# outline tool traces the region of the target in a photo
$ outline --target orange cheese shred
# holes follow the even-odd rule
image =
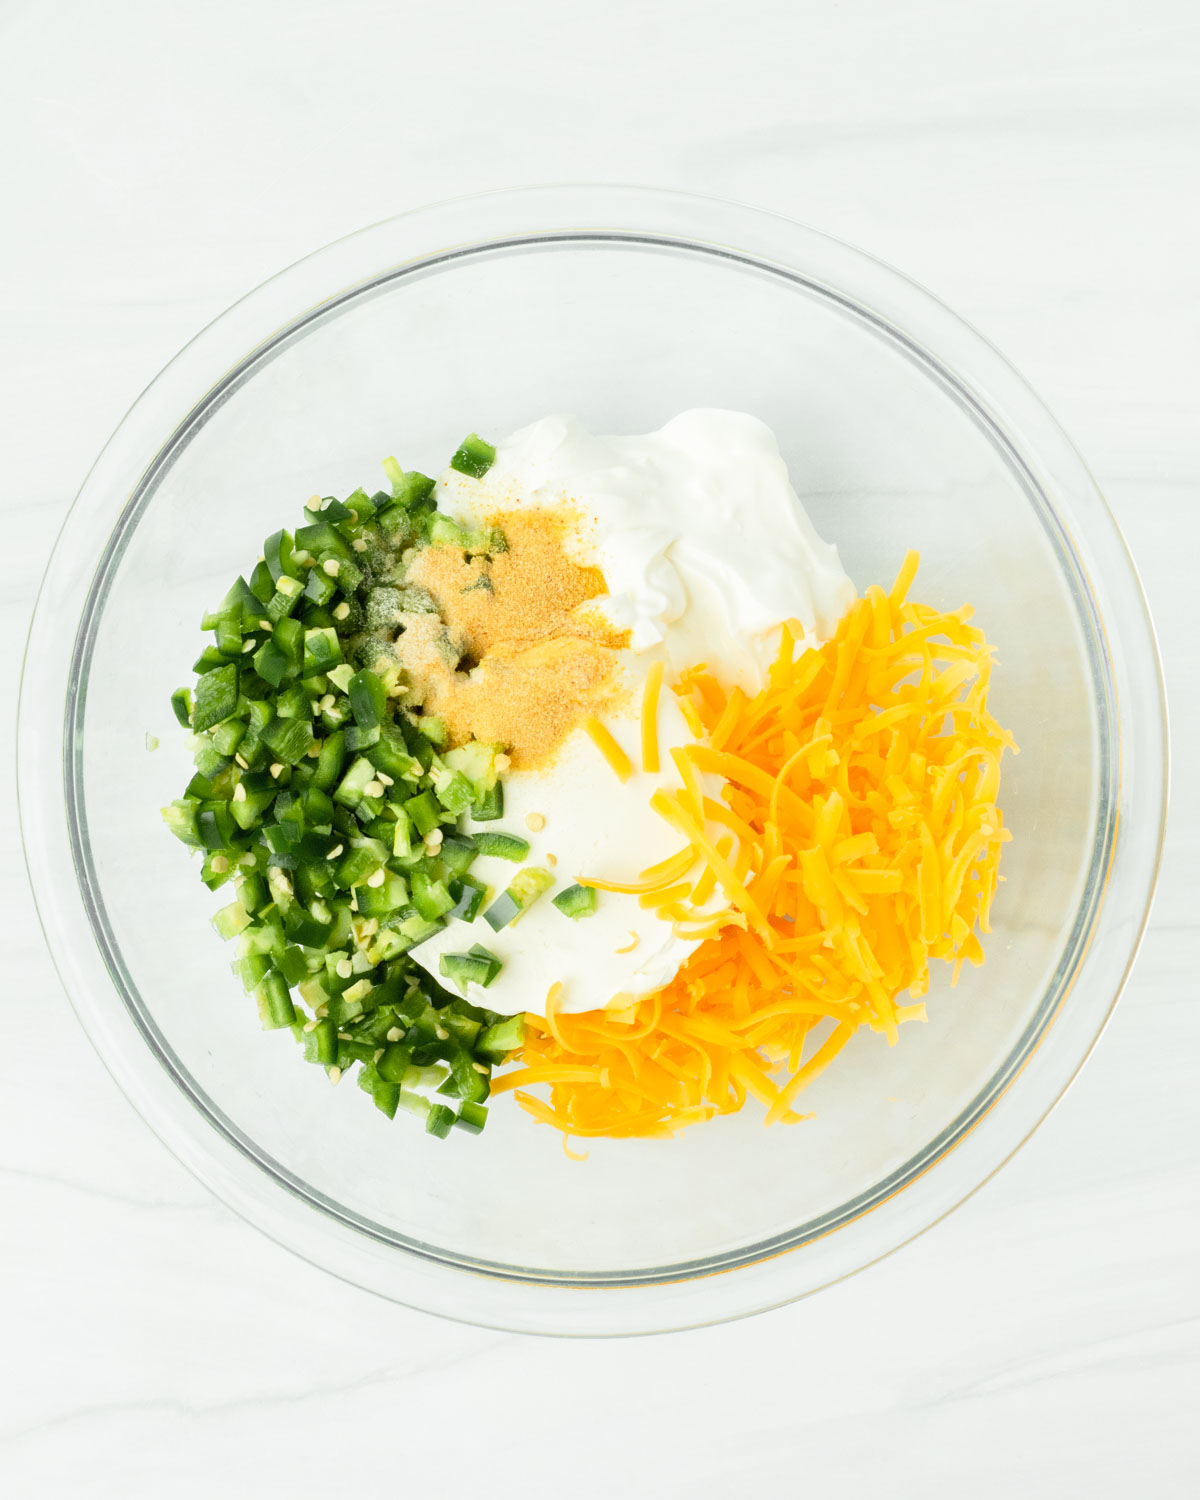
[[[987,710],[992,651],[965,607],[948,613],[907,599],[919,562],[910,552],[890,592],[873,587],[846,612],[832,641],[803,651],[801,626],[786,624],[765,687],[752,698],[736,687],[727,694],[705,667],[685,671],[673,687],[696,740],[677,761],[685,783],[679,791],[655,790],[650,804],[686,842],[680,852],[625,883],[582,882],[636,896],[699,945],[667,986],[619,1010],[563,1014],[554,993],[545,1018],[531,1017],[517,1069],[494,1080],[493,1093],[513,1089],[522,1109],[569,1137],[662,1138],[756,1099],[769,1123],[797,1123],[794,1101],[863,1031],[894,1044],[901,1026],[924,1019],[931,960],[948,962],[955,981],[963,963],[980,964],[1002,848],[1010,837],[997,801],[1002,755],[1016,746]],[[722,779],[721,803],[703,793],[698,773]],[[728,903],[723,911],[700,910],[719,889]]]
[[[633,773],[633,765],[626,753],[603,724],[592,715],[584,720],[584,729],[620,781],[627,782]]]
[[[697,709],[691,699],[680,696],[679,707],[692,734],[698,736],[704,734],[704,726]]]
[[[689,846],[675,855],[643,871],[640,880],[629,882],[609,882],[581,875],[577,878],[579,884],[620,894],[639,895],[656,892],[681,879],[692,867],[696,861],[695,851]]]
[[[645,682],[641,710],[641,746],[643,771],[650,773],[658,773],[660,769],[660,760],[658,734],[658,707],[664,673],[664,662],[660,659],[650,663]]]
[[[638,899],[640,906],[647,908],[656,908],[666,906],[679,901],[691,894],[692,888],[686,881],[677,885],[662,890],[641,895]]]

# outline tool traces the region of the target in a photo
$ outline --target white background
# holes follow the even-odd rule
[[[1092,465],[1138,559],[1163,641],[1177,757],[1170,838],[1153,924],[1126,999],[1081,1082],[1020,1157],[950,1220],[881,1266],[791,1309],[708,1332],[606,1344],[542,1341],[456,1327],[382,1303],[302,1264],[234,1219],[175,1163],[121,1098],[76,1025],[40,938],[20,863],[13,797],[0,794],[0,1494],[9,1497],[513,1496],[732,1497],[777,1491],[818,1496],[1190,1496],[1200,1493],[1200,1056],[1196,569],[1200,472],[1200,29],[1193,0],[631,0],[585,4],[218,0],[186,6],[155,0],[0,0],[0,641],[0,719],[8,747],[21,639],[49,545],[92,458],[139,390],[191,334],[257,281],[332,237],[426,200],[531,181],[608,178],[696,189],[780,210],[877,253],[931,287],[997,343],[1047,399]]]

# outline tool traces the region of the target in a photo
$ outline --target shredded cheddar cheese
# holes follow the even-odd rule
[[[644,687],[641,714],[641,743],[643,771],[650,773],[658,773],[660,769],[660,760],[658,736],[658,706],[664,673],[664,664],[661,659],[653,662],[648,669]]]
[[[679,706],[692,734],[698,736],[702,735],[704,731],[704,724],[695,705],[690,698],[681,696]]]
[[[966,607],[946,613],[906,599],[919,562],[911,552],[890,592],[874,587],[851,606],[830,642],[795,657],[801,627],[787,623],[765,688],[751,699],[738,688],[727,694],[703,667],[683,675],[675,690],[698,739],[678,760],[683,787],[653,792],[650,804],[685,840],[681,852],[624,884],[585,883],[635,894],[700,944],[669,985],[622,1011],[529,1017],[519,1070],[495,1081],[493,1091],[513,1090],[523,1109],[570,1137],[658,1137],[741,1107],[750,1096],[764,1104],[767,1123],[798,1121],[794,1101],[864,1027],[895,1043],[899,1025],[923,1018],[931,958],[950,962],[955,983],[963,963],[981,964],[1002,846],[1009,838],[997,800],[1002,752],[1017,748],[986,707],[992,652]],[[703,795],[699,773],[723,777],[722,802]],[[538,1084],[549,1088],[549,1101],[527,1092]],[[727,908],[708,908],[718,890]]]
[[[579,884],[620,894],[639,895],[656,892],[681,879],[694,865],[697,859],[693,850],[689,845],[675,855],[643,871],[637,881],[623,883],[603,881],[595,878],[579,876]]]
[[[583,722],[585,730],[619,780],[623,782],[628,781],[633,772],[633,766],[628,756],[604,725],[595,716],[590,716]]]

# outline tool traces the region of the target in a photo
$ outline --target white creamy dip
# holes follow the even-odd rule
[[[556,507],[569,497],[594,524],[592,558],[605,571],[614,619],[629,627],[635,653],[662,642],[675,672],[704,661],[722,681],[756,691],[778,645],[777,627],[789,617],[802,621],[808,645],[828,639],[856,594],[833,545],[821,541],[799,502],[772,431],[758,419],[739,412],[699,409],[682,413],[653,434],[625,437],[592,436],[571,417],[552,416],[531,424],[498,445],[495,463],[482,482],[443,483],[440,503],[475,509],[483,502]]]
[[[608,587],[607,612],[629,631],[629,707],[606,725],[640,768],[638,710],[646,666],[656,655],[666,658],[668,684],[680,671],[704,661],[721,682],[754,692],[763,685],[784,620],[800,621],[806,646],[828,640],[856,593],[833,547],[820,539],[799,503],[771,430],[752,416],[720,409],[683,412],[654,434],[626,437],[593,437],[571,417],[548,416],[499,443],[495,463],[479,481],[448,469],[437,482],[439,508],[466,520],[482,520],[497,510],[570,507],[579,522],[573,547],[578,562],[601,567]],[[667,983],[697,944],[676,939],[669,924],[638,904],[637,897],[601,892],[596,915],[572,922],[545,895],[513,925],[494,934],[481,919],[469,927],[453,922],[412,955],[436,975],[439,956],[483,942],[505,965],[487,991],[472,986],[471,998],[496,1010],[543,1012],[550,985],[563,984],[563,1009],[582,1012],[646,993]],[[505,776],[506,818],[490,826],[529,838],[532,864],[555,856],[556,891],[584,876],[626,883],[680,847],[680,839],[648,805],[654,789],[681,785],[668,751],[692,739],[668,686],[663,688],[659,720],[663,771],[621,784],[583,732],[576,732],[550,767]],[[498,894],[517,867],[480,859],[472,870]],[[527,813],[546,826],[534,834],[524,825]]]

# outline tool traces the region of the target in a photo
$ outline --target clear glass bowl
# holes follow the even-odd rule
[[[36,610],[23,680],[18,774],[28,863],[51,951],[81,1019],[120,1085],[169,1147],[234,1209],[288,1247],[349,1280],[421,1309],[508,1329],[595,1334],[662,1330],[729,1318],[793,1299],[862,1267],[929,1226],[983,1182],[1031,1133],[1078,1070],[1113,1008],[1146,921],[1158,861],[1166,788],[1164,698],[1147,606],[1115,525],[1082,462],[1036,397],[988,344],[921,289],[870,258],[789,221],[720,203],[639,189],[560,188],[512,192],[436,206],[391,219],[317,252],[256,290],[198,336],[147,389],[103,451],[62,530]],[[384,454],[434,472],[468,428],[499,436],[547,412],[569,411],[600,432],[643,432],[698,404],[748,410],[775,428],[801,498],[859,586],[890,580],[908,546],[924,556],[916,596],[944,606],[970,601],[999,654],[993,705],[1022,748],[1006,767],[1002,800],[1012,832],[985,968],[933,986],[928,1026],[908,1026],[897,1049],[863,1034],[805,1097],[813,1123],[767,1131],[753,1108],[664,1142],[597,1142],[584,1165],[566,1160],[556,1134],[500,1104],[482,1138],[438,1141],[384,1120],[354,1087],[330,1088],[285,1035],[264,1035],[205,916],[206,892],[157,814],[190,775],[188,755],[167,703],[197,653],[199,616],[309,495],[375,485]]]

